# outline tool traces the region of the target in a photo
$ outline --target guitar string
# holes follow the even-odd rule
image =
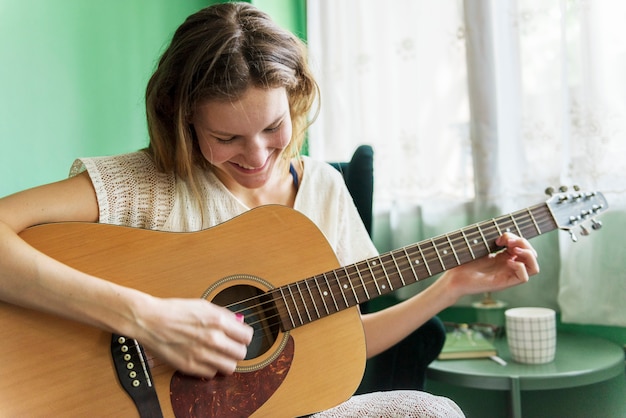
[[[298,284],[303,284],[308,280],[313,280],[318,279],[328,274],[334,273],[337,279],[346,279],[350,282],[355,281],[351,276],[352,275],[347,269],[351,267],[356,268],[357,273],[364,271],[357,266],[361,265],[365,265],[370,269],[369,259],[347,266],[343,267],[327,272],[296,282],[283,286],[283,288],[291,288],[296,287],[295,293],[301,295],[304,293],[299,290]],[[404,249],[399,249],[388,253],[385,253],[373,258],[377,258],[381,260],[380,269],[385,271],[385,277],[388,278],[386,271],[393,264],[394,270],[401,274],[409,271],[414,272],[414,266],[407,257],[396,258],[391,255],[391,261],[384,261],[381,259],[394,253],[400,253]],[[262,319],[258,321],[246,322],[250,325],[256,325],[260,322],[267,322],[278,317],[279,321],[263,327],[259,330],[266,331],[270,327],[280,323],[280,314],[266,315],[268,312],[275,311],[274,305],[269,300],[255,305],[246,306],[245,310],[253,310],[259,308],[253,316],[262,316]],[[436,263],[441,264],[442,258],[437,249],[436,241],[450,236],[454,234],[460,234],[461,230],[449,234],[436,237],[426,241],[434,245],[424,252],[424,262],[428,264]],[[520,231],[530,227],[536,230],[535,222],[539,225],[543,224],[547,221],[553,222],[552,217],[545,214],[541,214],[536,218],[532,220],[529,216],[517,223],[517,227],[519,227]],[[453,245],[460,242],[464,243],[466,240],[470,240],[478,239],[483,240],[484,236],[481,231],[468,234],[461,238],[450,240]],[[482,225],[483,227],[490,224],[489,228],[496,230],[498,229],[492,223],[499,220],[501,221],[508,217],[507,216],[494,219],[466,227],[464,230],[468,230],[478,228]],[[369,278],[367,272],[365,281],[357,280],[363,284],[358,283],[350,287],[356,292],[362,290],[364,286],[370,285],[378,281],[374,278]],[[253,297],[246,300],[239,301],[235,304],[231,305],[226,305],[227,308],[231,308],[235,305],[239,305],[260,299],[260,297]],[[296,303],[294,307],[301,310],[303,306],[307,303],[304,297],[301,297],[302,304]],[[505,220],[507,222],[498,226],[507,227],[508,223],[512,227],[516,223],[512,220]],[[323,303],[323,298],[318,301],[311,295],[312,304]],[[429,276],[417,279],[416,281],[432,277],[430,274]],[[538,235],[549,230],[543,231],[536,231],[537,236]],[[355,306],[359,303],[358,298],[355,298],[356,303],[351,306]],[[481,247],[490,245],[483,241]],[[267,293],[277,293],[275,288]],[[413,244],[403,248],[417,246],[417,244]],[[343,273],[339,275],[335,274],[339,271]],[[309,289],[308,285],[301,287]],[[331,314],[335,312],[329,312],[326,314]],[[549,231],[555,228],[550,227]],[[339,287],[343,294],[341,286]],[[449,269],[444,267],[444,270]],[[519,211],[518,214],[523,211]],[[515,214],[511,214],[513,217]]]
[[[382,263],[378,265],[382,270],[387,270],[391,264],[400,260],[403,266],[413,267],[414,265],[405,260],[407,257],[396,258],[391,255],[401,253],[405,249],[417,246],[417,244],[411,244],[411,245],[350,265],[342,267],[296,282],[282,287],[296,287],[308,280],[338,272],[343,272],[339,275],[336,275],[337,279],[350,278],[351,273],[346,270],[356,268],[357,273],[364,270],[357,267],[360,265],[365,265],[369,268],[370,266],[369,261],[375,258],[381,260]],[[446,235],[442,235],[423,242],[430,244],[426,251],[421,251],[424,256],[424,262],[428,264],[437,264],[441,265],[441,259],[445,257],[450,258],[450,253],[442,255],[436,250],[440,249],[441,243],[436,243],[437,240],[445,239]],[[457,239],[450,240],[453,245],[461,242],[466,244],[465,240],[471,241],[479,238],[483,241],[483,235],[478,232],[473,234],[467,234]],[[232,305],[227,305],[224,307],[231,308],[236,305],[252,301],[259,297],[252,297],[251,299],[238,301]],[[528,222],[518,223],[519,229],[524,229],[530,226],[534,227],[534,223]],[[474,243],[474,245],[480,245],[480,249],[483,251],[491,248],[482,248],[490,244],[483,242],[481,243]],[[254,309],[266,303],[248,306],[247,309]],[[460,230],[447,235],[448,236],[454,234],[460,234]],[[402,269],[394,269],[402,272],[409,269],[406,268]],[[383,258],[391,258],[391,261],[384,261]],[[362,286],[358,284],[356,289],[360,289]],[[495,230],[495,225],[489,227]],[[296,289],[296,293],[302,293],[302,292]],[[372,284],[371,280],[365,284]],[[542,224],[544,220],[539,219]],[[470,230],[471,226],[466,228]],[[485,223],[490,223],[490,220]]]
[[[348,266],[341,267],[330,272],[325,272],[297,282],[289,284],[282,287],[291,287],[300,283],[304,283],[308,280],[313,280],[327,274],[341,270],[345,272],[345,276],[351,283],[350,273],[347,269],[354,266],[359,273],[358,265],[367,264],[370,269],[368,261],[374,258],[382,259],[382,257],[391,255],[391,262],[387,262],[387,265],[393,263],[400,276],[405,272],[409,271],[415,276],[414,268],[408,257],[402,257],[399,264],[393,255],[411,247],[419,247],[427,242],[433,243],[426,253],[422,252],[424,263],[441,262],[441,256],[437,250],[437,240],[443,239],[447,238],[449,243],[453,246],[461,242],[468,243],[479,238],[484,241],[484,236],[481,229],[486,227],[497,230],[499,235],[501,227],[509,228],[506,226],[509,222],[523,238],[521,231],[527,228],[534,228],[536,233],[533,237],[551,231],[555,229],[556,223],[553,216],[545,204],[543,205],[538,205],[503,216],[474,224],[448,234],[444,234],[419,243],[410,245]],[[265,331],[269,328],[280,324],[280,314],[276,314],[265,317],[260,321],[250,322],[249,325],[256,325],[262,321],[266,323],[271,320],[278,318],[278,321],[262,327],[255,331]],[[269,300],[256,305],[247,306],[244,311],[257,308],[263,306],[261,313],[274,312],[277,310]],[[165,365],[165,363],[153,357],[147,359],[152,362],[154,370]],[[368,277],[364,282],[361,275],[359,280],[365,286],[372,283],[376,283],[376,278],[372,276],[371,281]],[[257,296],[236,302],[237,305],[250,301],[259,300],[261,296]],[[524,212],[523,220],[516,219],[514,218]],[[545,209],[537,215],[532,212],[538,209]],[[381,270],[386,270],[385,261],[380,265]],[[491,250],[487,242],[483,242],[489,253]],[[460,235],[463,237],[459,238],[449,239],[453,235]],[[423,278],[415,277],[417,283],[417,281],[431,277],[432,275]],[[478,232],[472,232],[468,235],[463,232],[471,230],[475,230]],[[267,293],[276,293],[277,289],[273,289]],[[546,224],[548,224],[545,230],[539,227]],[[313,304],[316,304],[315,298],[311,295]],[[267,304],[271,304],[270,309],[266,308]],[[355,289],[362,286],[357,283]],[[236,304],[226,306],[228,309]],[[475,257],[472,255],[473,260],[481,257]],[[355,298],[356,304],[361,303]],[[471,246],[467,246],[471,253]],[[306,303],[303,297],[302,299],[303,304]],[[335,312],[328,312],[329,315]],[[444,271],[448,269],[444,267]],[[298,289],[297,293],[301,293]],[[323,298],[319,300],[323,302]]]

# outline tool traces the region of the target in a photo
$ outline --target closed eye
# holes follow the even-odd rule
[[[227,143],[232,141],[236,137],[221,138],[222,137],[213,136],[217,142],[223,143]]]
[[[266,128],[265,131],[270,133],[277,132],[281,127],[283,123],[282,119],[279,123],[274,126]]]

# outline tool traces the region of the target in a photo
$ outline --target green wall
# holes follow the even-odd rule
[[[0,196],[42,183],[64,178],[74,158],[79,156],[112,154],[139,149],[147,144],[143,99],[144,88],[160,52],[178,24],[189,14],[205,5],[206,0],[110,0],[106,1],[78,0],[0,0],[0,157]]]
[[[116,154],[135,150],[148,145],[143,98],[145,86],[160,54],[178,25],[190,14],[216,1],[206,0],[0,0],[0,196],[41,184],[65,178],[75,157]],[[279,23],[301,35],[305,33],[305,0],[261,0],[252,2],[272,14]]]

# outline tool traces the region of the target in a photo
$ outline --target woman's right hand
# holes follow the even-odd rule
[[[138,306],[136,319],[137,331],[129,334],[133,336],[152,353],[182,372],[199,377],[212,378],[218,373],[228,375],[233,373],[238,362],[245,357],[248,345],[251,341],[253,334],[253,328],[243,323],[243,319],[227,309],[201,299],[163,299],[147,296],[148,301]]]

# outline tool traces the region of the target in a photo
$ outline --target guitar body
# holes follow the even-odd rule
[[[320,231],[301,213],[279,206],[267,206],[254,210],[208,230],[192,233],[168,233],[99,224],[71,223],[41,225],[24,231],[20,236],[44,253],[81,271],[161,297],[220,299],[225,291],[236,294],[239,288],[263,292],[338,267],[336,257]],[[190,379],[195,393],[185,393],[188,382],[170,367],[148,357],[152,380],[163,416],[251,416],[292,417],[327,409],[348,399],[356,389],[361,379],[365,363],[364,335],[357,306],[285,332],[279,330],[274,340],[256,356],[242,361],[235,375],[212,380]],[[139,416],[137,408],[118,380],[111,354],[111,334],[78,322],[0,302],[0,331],[2,338],[0,349],[0,417],[30,416]]]

